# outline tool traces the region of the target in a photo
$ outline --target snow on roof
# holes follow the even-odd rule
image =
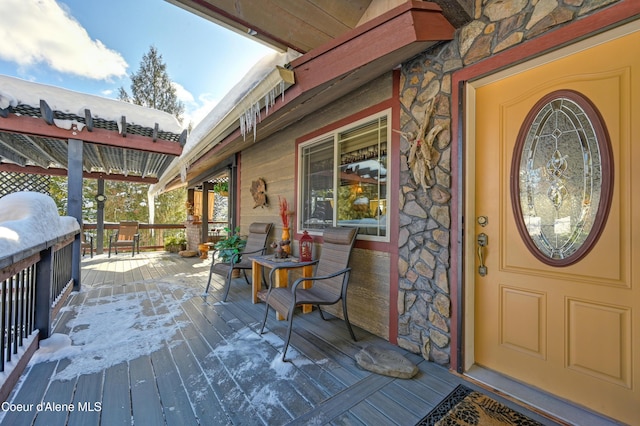
[[[34,192],[17,192],[0,197],[0,258],[5,258],[68,234],[79,230],[80,226],[75,218],[67,216],[59,216],[56,205],[52,198],[45,194]]]
[[[31,82],[8,76],[0,75],[0,108],[5,109],[11,106],[26,105],[36,108],[40,108],[40,100],[45,100],[53,111],[58,111],[81,117],[85,117],[85,109],[90,109],[92,117],[112,121],[120,122],[122,116],[126,117],[127,123],[149,128],[154,128],[156,122],[159,126],[159,130],[178,134],[182,132],[182,127],[174,116],[165,112],[125,102],[77,92],[57,87]]]
[[[256,63],[247,73],[225,96],[193,130],[188,137],[181,156],[173,160],[161,177],[159,183],[151,186],[149,190],[149,194],[154,194],[163,190],[167,183],[179,174],[184,175],[188,166],[217,143],[216,139],[227,129],[230,117],[239,127],[242,120],[246,120],[248,110],[253,110],[256,105],[271,93],[272,86],[279,85],[282,81],[280,77],[274,76],[278,66],[283,67],[299,56],[298,52],[290,50],[286,52],[274,52],[265,56]],[[260,86],[267,84],[264,88]],[[262,93],[265,88],[266,92]]]

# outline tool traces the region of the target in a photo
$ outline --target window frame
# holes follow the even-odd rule
[[[304,160],[303,153],[306,147],[328,142],[333,138],[333,173],[332,186],[334,204],[337,208],[337,202],[341,161],[340,142],[339,135],[374,121],[382,117],[386,117],[386,144],[387,148],[386,175],[386,192],[385,197],[387,209],[383,225],[386,230],[383,236],[360,234],[356,235],[358,240],[386,243],[390,243],[390,206],[392,171],[392,163],[391,158],[393,111],[389,107],[343,125],[324,132],[297,144],[296,160],[298,165],[296,169],[296,211],[300,213],[296,215],[296,227],[299,233],[306,230],[310,235],[322,236],[322,229],[306,228],[303,222],[303,206],[304,200],[303,195],[304,181],[303,170]],[[337,226],[338,209],[334,208],[331,226]]]

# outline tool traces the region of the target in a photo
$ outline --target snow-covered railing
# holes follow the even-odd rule
[[[5,400],[37,347],[39,339],[48,337],[51,330],[51,322],[73,286],[72,273],[73,243],[79,237],[80,227],[74,218],[58,216],[57,209],[52,199],[46,195],[34,193],[14,193],[0,198],[0,334],[0,402]]]

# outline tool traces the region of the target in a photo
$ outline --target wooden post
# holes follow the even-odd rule
[[[35,326],[39,331],[39,339],[45,339],[49,337],[51,325],[51,308],[52,304],[51,295],[51,288],[53,280],[53,252],[54,248],[53,246],[41,251],[41,258],[36,268],[35,311]]]
[[[209,208],[209,192],[213,189],[213,185],[210,182],[206,181],[202,183],[202,193],[201,218],[202,222],[201,229],[201,242],[203,243],[208,241],[208,223],[210,218],[208,214]]]
[[[96,254],[103,254],[104,246],[103,248],[104,236],[104,209],[105,201],[97,201],[97,222],[96,245]],[[105,184],[103,177],[97,179],[97,194],[104,194],[104,190]]]
[[[83,177],[83,141],[75,139],[68,139],[68,205],[67,209],[68,215],[76,218],[82,231],[83,222],[82,219],[82,199]],[[74,282],[74,291],[80,291],[81,287],[81,270],[80,266],[81,258],[81,233],[77,234],[73,243],[72,262],[72,278]]]

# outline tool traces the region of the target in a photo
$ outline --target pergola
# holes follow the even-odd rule
[[[103,191],[105,179],[154,184],[173,159],[181,154],[187,134],[173,116],[164,112],[127,103],[30,82],[6,76],[0,76],[0,172],[68,176],[68,215],[75,217],[82,225],[82,178],[98,178],[98,192]],[[80,254],[80,236],[74,243],[74,279],[79,286]],[[98,201],[98,243],[102,243],[104,202]]]

